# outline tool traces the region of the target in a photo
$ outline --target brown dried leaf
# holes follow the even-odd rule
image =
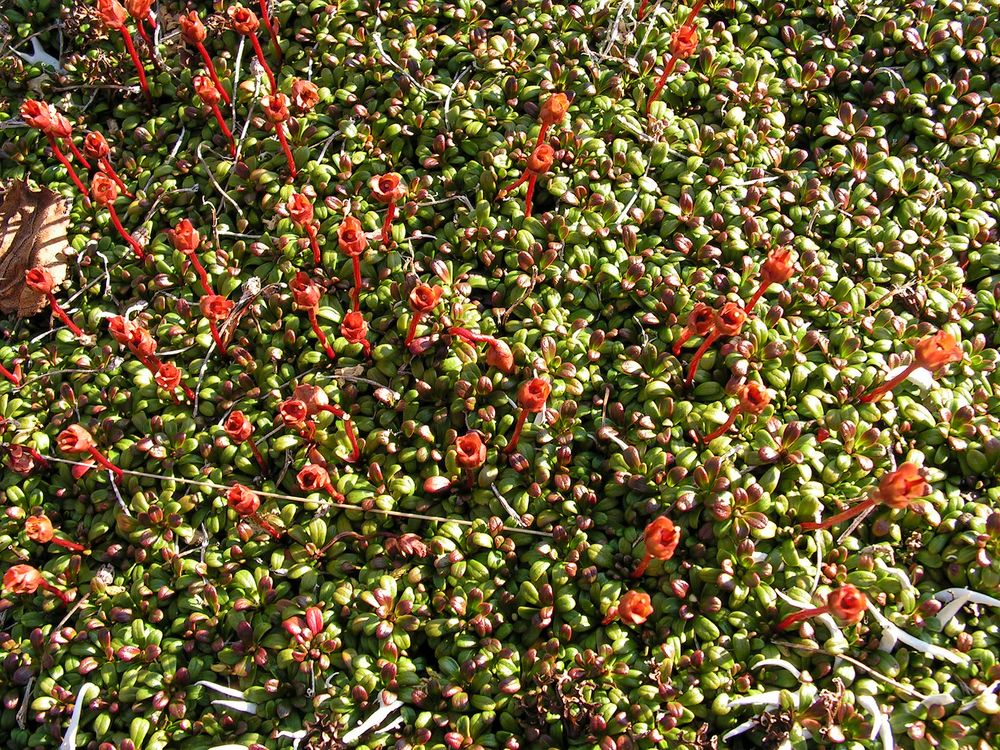
[[[22,318],[42,311],[46,303],[45,298],[25,286],[25,271],[35,267],[47,268],[57,286],[65,280],[69,247],[66,233],[68,222],[68,203],[57,193],[46,188],[32,192],[25,181],[13,180],[3,192],[3,200],[0,204],[0,313],[15,313]]]

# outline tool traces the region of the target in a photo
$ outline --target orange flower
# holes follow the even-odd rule
[[[761,414],[771,402],[771,397],[769,391],[759,383],[755,382],[751,382],[740,386],[738,393],[740,400],[739,408],[743,413],[752,414]]]
[[[697,303],[689,314],[686,322],[686,326],[691,329],[694,334],[698,336],[706,336],[712,329],[715,318],[715,312],[710,306],[704,303]]]
[[[228,317],[234,306],[233,302],[224,298],[220,295],[212,294],[206,294],[201,297],[200,302],[200,309],[203,316],[213,321],[221,321]]]
[[[291,87],[291,99],[295,107],[302,112],[308,112],[315,108],[319,101],[318,88],[314,83],[303,79],[295,78]]]
[[[165,362],[160,364],[154,376],[154,379],[158,386],[164,390],[170,392],[177,388],[180,384],[181,378],[181,371],[173,363]]]
[[[714,327],[720,336],[734,336],[739,333],[746,319],[746,312],[738,304],[731,302],[727,302],[715,316]]]
[[[540,119],[543,124],[547,126],[555,125],[561,122],[569,108],[569,100],[565,93],[554,93],[549,95],[540,108]]]
[[[55,536],[54,529],[50,519],[44,515],[30,516],[25,520],[25,532],[27,537],[36,543],[43,544],[50,542]]]
[[[305,492],[312,492],[324,489],[330,484],[330,476],[327,470],[322,466],[318,464],[308,463],[297,473],[297,482],[301,490]]]
[[[538,413],[543,409],[548,398],[551,392],[551,387],[547,380],[535,377],[527,381],[520,386],[518,393],[518,403],[521,408],[530,413]]]
[[[380,175],[373,176],[368,183],[375,199],[384,204],[388,204],[398,202],[406,195],[407,189],[400,174],[394,172],[391,172]]]
[[[227,494],[227,499],[229,507],[235,510],[239,515],[244,516],[253,515],[259,509],[260,503],[258,495],[251,489],[241,484],[234,484],[229,490]]]
[[[552,167],[554,160],[554,151],[552,147],[543,143],[535,148],[531,155],[528,158],[526,165],[527,171],[539,174],[547,172]]]
[[[102,21],[108,28],[116,30],[123,29],[127,19],[127,14],[125,8],[116,0],[97,0],[97,11]]]
[[[471,432],[463,436],[458,437],[455,442],[456,456],[456,462],[459,467],[466,469],[472,469],[480,467],[485,463],[487,456],[487,448],[479,433]]]
[[[246,441],[253,434],[253,426],[243,412],[239,411],[233,411],[228,416],[223,424],[223,428],[231,441],[236,444],[240,444]]]
[[[234,30],[241,34],[249,36],[256,34],[259,27],[259,21],[255,13],[251,10],[242,6],[229,6],[227,13]]]
[[[499,339],[495,339],[488,344],[486,355],[487,364],[503,372],[508,374],[512,372],[514,368],[514,355],[509,345],[505,342]]]
[[[179,17],[178,21],[183,39],[188,43],[194,45],[202,44],[207,39],[207,30],[196,11],[190,11]]]
[[[118,197],[119,193],[118,187],[110,177],[101,172],[97,172],[91,177],[90,192],[96,204],[105,208],[111,206]]]
[[[655,559],[668,560],[673,557],[678,546],[680,538],[680,529],[676,527],[670,519],[665,516],[661,516],[648,524],[644,532],[644,541],[646,552]]]
[[[141,359],[150,359],[155,353],[158,345],[146,327],[138,326],[134,326],[131,330],[127,344],[132,351]]]
[[[671,45],[671,53],[678,58],[686,58],[691,56],[697,49],[699,38],[697,30],[693,25],[684,24],[672,34]]]
[[[436,306],[444,291],[442,287],[437,286],[433,287],[423,283],[419,283],[411,292],[409,296],[409,302],[411,307],[415,312],[423,314],[429,313]]]
[[[769,284],[773,283],[777,283],[781,284],[790,279],[794,271],[794,265],[791,259],[790,251],[786,248],[780,247],[771,250],[768,255],[764,263],[762,271],[763,283]]]
[[[128,13],[135,19],[139,21],[145,20],[150,15],[150,11],[152,4],[152,0],[125,0],[124,5]]]
[[[51,111],[47,104],[43,102],[29,99],[24,101],[20,107],[20,114],[22,118],[28,126],[47,133],[51,126]]]
[[[867,596],[851,584],[846,584],[829,593],[827,600],[827,606],[831,614],[840,621],[846,624],[855,624],[861,620],[867,607]]]
[[[96,447],[95,441],[90,433],[81,426],[77,424],[69,427],[60,432],[57,437],[56,442],[58,448],[61,452],[73,454],[74,453],[84,453],[89,452]]]
[[[298,428],[304,425],[309,416],[309,411],[305,402],[294,398],[283,401],[279,406],[278,413],[283,422],[286,426]]]
[[[306,196],[300,193],[293,193],[290,197],[286,204],[286,208],[292,221],[300,226],[305,226],[312,223],[314,216],[314,210],[313,205]]]
[[[131,323],[122,316],[114,316],[109,319],[108,327],[109,332],[116,341],[122,345],[127,345],[131,338],[133,328],[133,324]]]
[[[347,216],[337,229],[339,249],[346,255],[353,258],[360,256],[365,250],[367,243],[360,221],[355,216]]]
[[[40,572],[32,566],[24,564],[19,564],[10,567],[3,576],[3,586],[12,593],[20,595],[29,595],[34,593],[38,588],[43,586],[44,580]]]
[[[366,340],[368,332],[368,325],[362,314],[357,311],[350,311],[345,316],[341,325],[341,335],[350,343],[361,343]]]
[[[83,149],[84,154],[89,157],[96,160],[106,159],[110,153],[110,148],[106,138],[99,132],[90,130],[84,138]]]
[[[919,467],[911,462],[905,462],[898,469],[885,475],[880,482],[876,492],[879,501],[894,509],[904,509],[914,500],[918,499],[928,494],[929,485],[920,473]]]
[[[322,295],[322,290],[319,285],[311,281],[308,275],[303,272],[299,271],[290,283],[294,303],[297,308],[305,310],[313,309],[318,305]]]
[[[289,101],[287,96],[279,92],[277,92],[263,98],[261,102],[265,117],[272,123],[276,125],[284,122],[289,119],[290,115],[288,108]]]
[[[309,416],[313,416],[324,410],[329,404],[329,399],[326,393],[322,388],[308,384],[300,384],[294,389],[292,397],[294,400],[302,402],[305,406]]]
[[[50,294],[54,287],[54,280],[50,273],[44,268],[36,267],[28,270],[25,274],[25,282],[29,289],[43,295]]]
[[[917,343],[914,348],[914,359],[916,364],[934,372],[949,363],[962,361],[964,355],[961,348],[955,339],[949,334],[943,331],[939,331],[934,334],[921,339]]]
[[[200,245],[201,241],[200,234],[188,219],[182,219],[174,228],[170,233],[170,239],[175,249],[186,254],[194,253]]]
[[[629,590],[621,599],[618,606],[618,615],[623,622],[634,625],[642,625],[654,611],[648,593]]]
[[[52,135],[58,138],[69,138],[72,134],[72,127],[68,119],[53,108],[50,110],[51,120],[48,131]]]
[[[193,79],[193,86],[196,93],[203,102],[210,106],[217,105],[221,98],[221,94],[213,81],[208,76],[195,75]]]

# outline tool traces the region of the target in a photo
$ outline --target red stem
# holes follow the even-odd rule
[[[310,224],[306,226],[306,230],[309,237],[314,259],[314,265],[318,267],[322,264],[321,252],[319,247],[316,229],[314,225]]]
[[[806,609],[790,614],[780,621],[777,627],[778,630],[783,630],[794,624],[811,617],[826,613],[830,610],[824,605],[823,607],[812,608]]]
[[[217,346],[222,354],[224,355],[228,354],[228,350],[223,342],[213,319],[208,319],[210,327],[211,334]]]
[[[689,340],[694,336],[694,332],[690,327],[685,327],[677,340],[673,346],[673,353],[675,356],[679,356],[684,345]]]
[[[122,481],[124,474],[122,470],[103,455],[97,448],[92,446],[89,450],[90,456],[105,468],[113,472],[116,476],[116,482],[119,483]]]
[[[309,309],[308,313],[311,325],[320,342],[330,359],[335,359],[336,356],[329,343],[327,338],[321,329],[317,319],[316,308],[315,307]]]
[[[357,441],[353,426],[353,421],[346,415],[342,420],[345,426],[345,431],[352,448],[352,452],[348,462],[354,463],[359,460],[361,456],[361,452],[360,447]]]
[[[813,522],[804,522],[799,525],[805,531],[821,529],[826,529],[832,526],[839,524],[856,516],[875,505],[877,501],[873,498],[869,498],[819,523]]]
[[[8,370],[0,363],[0,374],[11,382],[15,386],[20,386],[21,381],[19,375],[12,372]],[[15,367],[15,371],[19,368]]]
[[[136,24],[138,30],[141,37],[151,50],[153,46],[152,41],[145,29],[143,20],[137,20]]]
[[[203,44],[199,42],[196,46],[206,66],[209,75],[223,100],[228,105],[232,103],[229,95],[223,86],[218,77],[212,60]]]
[[[755,306],[770,285],[770,282],[762,281],[755,292],[746,305],[744,309],[748,313],[752,311]]]
[[[701,442],[706,445],[721,435],[728,431],[735,421],[737,417],[742,411],[739,405],[733,408],[733,409],[725,423],[708,435],[702,438]]]
[[[48,291],[47,296],[48,300],[54,314],[62,320],[77,338],[83,337],[83,331],[70,319],[68,315],[61,307],[52,293]]]
[[[642,576],[653,558],[652,555],[647,552],[635,570],[631,575],[632,578],[637,578]]]
[[[352,256],[352,260],[354,280],[353,301],[353,311],[360,311],[360,305],[359,303],[362,284],[360,261],[358,256]]]
[[[69,604],[69,598],[67,594],[46,581],[42,581],[39,585],[40,588],[56,596],[65,604]]]
[[[666,63],[652,94],[647,102],[646,109],[646,115],[648,116],[650,112],[652,104],[657,100],[665,84],[667,79],[676,65],[678,58],[671,53],[667,53],[671,55]]]
[[[912,363],[901,372],[897,376],[877,387],[870,393],[860,398],[861,403],[870,403],[878,400],[886,393],[892,390],[906,379],[919,366],[915,363]]]
[[[66,143],[68,143],[70,149],[76,159],[80,161],[83,166],[88,170],[90,170],[91,166],[88,161],[77,148],[71,136],[65,138]]]
[[[262,470],[266,472],[267,470],[267,466],[261,453],[252,436],[247,438],[247,442],[250,447],[255,459]]]
[[[254,522],[275,539],[281,539],[281,533],[272,525],[268,522],[258,513],[254,513],[250,517]]]
[[[492,344],[496,341],[493,337],[482,334],[478,334],[464,328],[455,326],[448,328],[448,333],[453,336],[460,338],[470,344],[488,343]]]
[[[25,446],[25,448],[36,462],[37,462],[44,468],[49,468],[50,466],[49,462],[34,448],[29,446]]]
[[[66,169],[71,179],[74,183],[79,191],[85,196],[89,194],[88,190],[82,183],[72,165],[60,149],[56,140],[51,134],[48,134],[49,143],[56,157]]]
[[[642,0],[637,13],[637,17],[639,21],[642,21],[644,17],[646,8],[648,4],[648,0]]]
[[[268,29],[272,46],[278,57],[279,61],[283,60],[283,55],[277,35],[276,30],[276,21],[270,17],[267,7],[267,0],[259,0],[259,4],[261,11],[261,20]]]
[[[323,489],[332,497],[338,501],[342,501],[346,498],[342,494],[337,491],[330,482],[327,482]]]
[[[188,256],[199,277],[204,293],[210,295],[214,294],[206,272],[195,252],[192,251]]]
[[[134,198],[134,196],[128,189],[114,169],[107,158],[102,158],[100,161],[99,166],[118,186],[125,195],[130,198]]]
[[[54,536],[50,541],[51,543],[71,551],[82,551],[86,548],[84,546],[74,542]]]
[[[542,144],[549,128],[549,123],[542,123],[539,132],[536,143],[536,148]]]
[[[255,50],[258,60],[264,68],[268,77],[271,89],[271,93],[273,94],[278,92],[276,81],[273,73],[267,62],[257,36],[254,34],[249,35]]]
[[[233,136],[224,119],[217,103],[213,102],[211,105],[212,110],[219,125],[228,140],[230,145],[231,155],[235,158],[237,153],[236,146]]]
[[[719,337],[718,332],[714,331],[704,339],[702,344],[696,352],[690,363],[685,385],[689,387],[693,382],[696,373],[701,359],[707,351],[715,342]]]
[[[148,100],[152,102],[152,95],[147,82],[143,65],[135,48],[130,34],[126,26],[122,26],[120,30],[124,40],[124,42],[136,68],[140,84]]]
[[[181,382],[180,386],[188,400],[193,402],[195,399],[195,394],[192,389],[185,384]]]
[[[122,225],[114,207],[111,203],[107,205],[112,222],[125,241],[129,244],[140,261],[145,260],[145,253],[137,241],[126,231]]]
[[[518,180],[506,187],[501,189],[497,194],[497,198],[501,198],[516,189],[522,184],[528,180],[531,174],[529,171],[525,171]]]
[[[290,176],[294,179],[297,174],[297,169],[294,160],[281,124],[277,123],[275,127],[276,132],[282,148],[284,152],[290,168]]]
[[[387,213],[382,228],[382,240],[383,244],[389,244],[391,224],[395,216],[396,210],[396,202],[391,202],[388,207]]]
[[[526,218],[531,217],[532,209],[532,198],[538,175],[534,172],[531,172],[528,181],[528,185],[525,200],[525,214]]]
[[[519,414],[515,427],[508,444],[502,451],[506,454],[513,453],[516,449],[524,425],[528,414],[527,410],[522,408]]]
[[[408,347],[414,339],[416,328],[420,321],[424,313],[417,311],[415,311],[412,316],[409,326],[407,336],[404,342],[404,346]]]
[[[691,26],[695,18],[705,4],[706,0],[698,0],[692,8],[688,16],[683,25],[683,26],[687,27]]]

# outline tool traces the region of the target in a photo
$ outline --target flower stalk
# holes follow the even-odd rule
[[[554,162],[554,151],[550,145],[544,143],[537,146],[529,157],[524,171],[521,177],[509,186],[500,190],[497,196],[498,200],[516,189],[523,183],[527,181],[527,190],[525,198],[525,216],[530,217],[532,213],[532,202],[534,189],[539,175],[546,173],[550,170]]]
[[[52,311],[70,330],[77,339],[81,339],[84,335],[83,331],[74,323],[59,304],[54,295],[53,291],[55,284],[53,277],[45,268],[37,267],[28,270],[25,274],[25,282],[29,289],[45,296]],[[9,378],[14,382],[13,377],[8,373]],[[15,385],[20,385],[19,378]]]
[[[124,471],[112,462],[97,448],[94,440],[90,433],[80,425],[73,425],[59,433],[56,440],[57,446],[62,452],[72,454],[86,454],[104,468],[110,470],[115,476],[117,484],[122,482],[124,475]]]
[[[671,37],[671,48],[668,53],[669,57],[664,65],[663,70],[646,105],[646,113],[648,117],[653,103],[657,101],[668,78],[673,71],[678,61],[689,57],[697,50],[698,40],[698,34],[694,22],[697,15],[704,4],[705,0],[697,0],[685,21]]]
[[[871,403],[879,400],[886,394],[902,383],[918,368],[924,368],[934,373],[948,364],[963,361],[964,354],[956,339],[943,330],[936,333],[920,339],[914,347],[913,362],[897,375],[860,398],[861,403]]]
[[[540,413],[544,408],[546,401],[551,392],[551,386],[545,379],[535,377],[522,384],[518,392],[518,403],[520,410],[514,429],[507,446],[502,450],[507,456],[516,450],[528,414]]]

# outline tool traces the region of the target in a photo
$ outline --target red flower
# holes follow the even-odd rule
[[[194,253],[200,245],[201,241],[200,234],[188,219],[182,219],[174,228],[170,234],[171,241],[175,249],[186,254]]]
[[[455,444],[457,465],[464,469],[474,469],[483,465],[487,457],[487,448],[478,432],[471,432],[463,436],[456,438]]]
[[[217,321],[221,321],[228,317],[234,305],[232,301],[226,299],[220,295],[210,294],[206,294],[201,297],[200,304],[202,315],[210,320]]]
[[[22,118],[28,126],[39,130],[44,133],[48,132],[51,126],[51,110],[45,102],[30,99],[24,101],[20,107],[20,113]]]
[[[747,317],[746,312],[738,304],[731,302],[727,302],[716,315],[714,324],[715,329],[720,336],[734,336],[739,333]]]
[[[384,204],[394,203],[402,199],[407,194],[407,189],[400,174],[394,172],[391,172],[380,175],[373,176],[368,183],[375,199]]]
[[[234,30],[241,34],[249,36],[256,34],[259,27],[259,20],[253,11],[242,6],[230,6],[227,12]]]
[[[224,423],[223,427],[230,440],[235,444],[241,444],[250,438],[253,432],[253,426],[243,412],[239,411],[234,411],[229,414]]]
[[[215,84],[210,77],[198,75],[195,75],[193,79],[193,86],[196,93],[204,103],[210,106],[217,105],[221,99],[221,95]]]
[[[368,332],[368,325],[362,314],[358,311],[351,311],[346,314],[341,325],[341,335],[350,343],[361,343],[366,340]]]
[[[72,127],[69,121],[65,116],[58,112],[53,108],[50,109],[51,120],[48,131],[53,136],[59,138],[69,138],[72,134]]]
[[[25,282],[29,289],[43,295],[51,293],[54,287],[54,280],[50,273],[45,269],[40,267],[34,267],[25,272]]]
[[[697,49],[699,38],[697,30],[694,25],[683,25],[673,34],[671,42],[671,53],[678,58],[686,58],[691,56]]]
[[[740,401],[739,409],[744,413],[751,414],[761,414],[771,402],[771,397],[769,391],[763,386],[756,382],[751,382],[740,386],[738,393]]]
[[[84,139],[83,146],[83,151],[85,155],[93,159],[98,160],[106,159],[110,153],[110,148],[106,139],[100,132],[94,131],[89,131]]]
[[[3,586],[12,593],[20,595],[31,595],[45,582],[40,572],[32,566],[24,564],[19,564],[10,567],[3,576]]]
[[[207,39],[207,30],[196,11],[190,11],[180,16],[178,21],[183,39],[188,43],[194,45],[202,44]]]
[[[955,339],[949,334],[943,331],[939,331],[934,334],[921,339],[916,344],[914,350],[915,363],[919,366],[934,371],[950,363],[962,361],[964,355],[961,348]]]
[[[715,312],[710,306],[704,303],[697,303],[689,314],[685,325],[697,336],[706,336],[712,329],[715,318]]]
[[[122,345],[127,345],[130,341],[133,329],[133,324],[131,323],[122,316],[114,316],[109,319],[108,327],[109,332],[116,341]]]
[[[535,148],[531,155],[527,159],[526,167],[527,171],[540,174],[546,172],[551,168],[554,161],[554,151],[552,147],[543,143]]]
[[[312,223],[314,216],[314,210],[313,205],[306,196],[300,193],[293,193],[285,205],[291,219],[299,226],[305,226]]]
[[[308,463],[297,473],[297,481],[301,490],[305,492],[312,492],[324,489],[330,484],[330,476],[327,470],[322,466],[318,464]]]
[[[315,84],[309,81],[296,78],[293,82],[291,88],[291,98],[292,102],[297,109],[303,112],[308,112],[315,108],[319,101],[318,88]]]
[[[289,119],[290,115],[288,108],[289,101],[287,96],[279,92],[276,92],[262,99],[261,102],[265,117],[272,123],[277,125],[284,122]]]
[[[929,490],[929,485],[920,473],[919,467],[911,462],[905,462],[898,469],[885,475],[880,482],[877,491],[878,500],[894,509],[904,509],[913,501],[926,495]]]
[[[25,531],[26,535],[30,540],[40,544],[45,544],[51,541],[55,535],[51,521],[45,514],[36,516],[29,516],[25,522]]]
[[[90,192],[96,204],[102,207],[110,207],[118,197],[119,193],[119,189],[113,180],[105,174],[101,172],[97,172],[91,177]]]
[[[645,622],[654,611],[648,593],[629,590],[621,599],[618,606],[618,615],[622,621],[634,625],[639,625]]]
[[[792,277],[794,270],[794,265],[791,259],[790,251],[786,248],[780,247],[771,250],[764,263],[762,271],[763,283],[769,284],[774,283],[782,284]]]
[[[234,484],[229,490],[227,494],[227,499],[229,507],[233,509],[241,516],[249,516],[254,514],[259,508],[260,504],[260,500],[257,494],[249,488],[241,484]]]
[[[142,359],[149,359],[155,354],[157,347],[157,343],[146,327],[134,326],[131,331],[127,345],[136,355]]]
[[[305,384],[301,384],[294,389],[292,398],[304,404],[309,416],[313,416],[323,410],[329,403],[329,399],[325,391],[321,388],[313,385]]]
[[[170,392],[177,388],[180,384],[182,373],[173,363],[165,362],[160,364],[156,373],[154,379],[158,386],[164,390]]]
[[[103,22],[108,28],[116,30],[124,28],[127,19],[127,15],[124,7],[116,0],[97,0],[97,11]]]
[[[670,519],[665,516],[661,516],[648,524],[644,532],[645,553],[655,559],[668,560],[673,557],[678,546],[680,538],[680,529],[676,527]]]
[[[294,304],[301,309],[308,310],[317,307],[322,295],[322,290],[319,285],[311,281],[308,275],[303,272],[299,271],[290,283],[290,288],[292,292]]]
[[[528,412],[535,413],[540,412],[544,407],[546,401],[551,392],[551,386],[547,381],[541,378],[532,378],[521,385],[518,392],[518,402],[521,408]]]
[[[304,424],[309,416],[309,412],[306,403],[300,400],[294,398],[283,401],[279,406],[278,412],[280,417],[286,426],[299,428]]]
[[[357,257],[364,253],[367,242],[360,221],[355,217],[351,216],[347,216],[337,229],[339,249],[346,255],[350,257]]]
[[[867,599],[864,593],[851,584],[846,584],[828,594],[827,605],[831,614],[840,621],[846,624],[855,624],[861,620],[867,607]]]
[[[487,364],[505,373],[511,373],[514,368],[514,358],[513,353],[509,345],[505,342],[499,339],[495,339],[488,344],[486,355]]]
[[[420,282],[411,292],[409,296],[409,303],[414,312],[425,314],[433,310],[443,294],[443,288],[438,286],[434,287]]]
[[[96,446],[93,438],[89,432],[80,425],[72,425],[58,434],[56,441],[57,446],[60,451],[66,453],[86,453]]]
[[[139,21],[145,20],[150,15],[150,11],[152,4],[152,0],[125,0],[124,5],[129,14],[135,19]]]
[[[555,93],[549,95],[543,104],[540,109],[540,119],[543,124],[548,126],[555,125],[561,122],[569,108],[569,100],[565,93]]]

